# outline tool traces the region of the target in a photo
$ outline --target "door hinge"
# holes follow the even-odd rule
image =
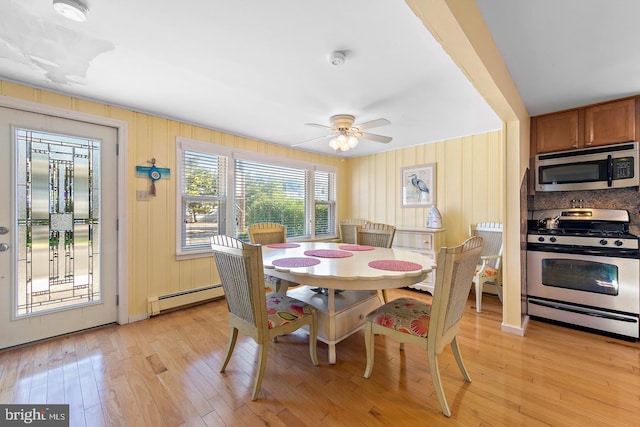
[[[116,231],[119,231],[119,219],[117,219],[116,222]]]
[[[119,294],[117,294],[116,297],[116,306],[119,306]]]
[[[119,155],[119,148],[120,144],[118,142],[116,145],[116,155]]]

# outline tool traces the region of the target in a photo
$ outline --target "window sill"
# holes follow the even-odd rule
[[[209,249],[199,249],[197,250],[189,251],[185,251],[176,253],[176,260],[179,261],[193,259],[203,258],[212,256],[212,251]]]

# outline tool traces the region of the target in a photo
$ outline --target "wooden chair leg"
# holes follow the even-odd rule
[[[385,301],[382,303],[386,304],[389,301],[387,293],[387,290],[385,289],[382,290],[383,301]]]
[[[317,340],[318,328],[317,313],[315,310],[312,315],[313,320],[309,327],[309,347],[310,355],[312,362],[315,367],[319,365],[317,354]]]
[[[471,379],[469,374],[463,362],[460,351],[457,341],[457,337],[454,337],[451,343],[452,352],[459,368],[463,375],[465,381],[470,383]]]
[[[252,395],[252,401],[257,400],[261,385],[267,361],[268,346],[269,340],[265,340],[264,344],[260,344],[258,349],[259,353],[259,357],[254,387]]]
[[[234,350],[238,335],[238,329],[236,328],[231,328],[231,331],[228,346],[227,353],[221,369],[220,372],[224,372]]]
[[[501,278],[498,277],[495,282],[496,286],[497,293],[499,298],[500,302],[503,303],[503,293],[502,282]]]
[[[477,313],[481,313],[482,298],[483,287],[483,283],[479,281],[474,283],[475,285],[476,306],[476,311]]]
[[[366,359],[367,359],[365,372],[363,377],[368,379],[371,375],[373,369],[374,359],[374,335],[372,326],[372,322],[366,322],[365,333],[364,332],[365,337]]]
[[[427,350],[428,355],[429,367],[435,389],[442,411],[445,416],[449,417],[451,416],[451,412],[448,406],[441,381],[438,365],[437,359],[437,355],[435,354],[435,350],[431,349]]]

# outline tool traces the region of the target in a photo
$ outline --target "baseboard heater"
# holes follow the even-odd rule
[[[148,298],[148,315],[153,316],[157,315],[164,311],[171,310],[185,306],[206,301],[224,296],[224,292],[221,284],[192,289],[186,291],[160,296],[152,297]]]

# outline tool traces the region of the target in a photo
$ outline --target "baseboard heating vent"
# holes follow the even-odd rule
[[[160,296],[152,297],[148,298],[148,316],[154,316],[162,312],[217,298],[224,296],[223,286],[219,284],[200,288],[191,289],[186,291]]]

